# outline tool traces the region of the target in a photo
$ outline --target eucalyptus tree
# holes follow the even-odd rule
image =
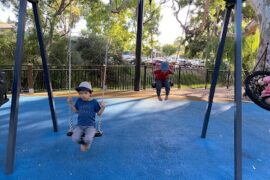
[[[270,41],[270,5],[269,0],[248,0],[248,3],[250,3],[254,10],[256,14],[255,23],[252,23],[256,25],[256,21],[259,26],[260,36],[260,44],[257,56],[257,60],[259,60],[265,50],[267,43],[269,43]],[[268,48],[267,57],[268,61],[270,58],[270,48]],[[269,62],[267,62],[267,66],[269,69]],[[250,28],[253,29],[255,28]]]
[[[181,44],[185,44],[186,52],[188,56],[192,57],[196,56],[201,58],[210,59],[214,64],[214,60],[216,52],[216,48],[218,44],[219,40],[219,34],[221,30],[222,24],[224,18],[225,8],[225,1],[215,0],[173,0],[173,9],[175,13],[176,18],[179,23],[180,27],[184,30],[185,34],[185,39],[186,43]],[[254,28],[254,22],[255,13],[249,5],[244,4],[243,13],[243,26],[245,27],[243,33],[243,51],[244,67],[246,70],[251,68],[250,66],[255,55],[256,51],[258,47],[258,33],[256,33],[256,28]],[[233,42],[233,38],[234,28],[233,24],[234,18],[231,18],[232,23],[229,27],[226,44],[224,52],[224,59],[233,66],[234,55]],[[185,23],[179,19],[179,13],[183,8],[187,8],[191,4],[189,16],[186,23]]]

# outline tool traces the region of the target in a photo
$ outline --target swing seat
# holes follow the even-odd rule
[[[0,107],[4,104],[8,102],[9,100],[9,99],[4,97],[2,100],[0,96]]]
[[[264,90],[265,86],[266,85],[262,85],[262,86],[258,84],[258,80],[267,76],[270,76],[270,72],[264,71],[257,71],[247,76],[247,78],[245,80],[245,94],[256,104],[262,108],[266,110],[270,111],[270,104],[269,104],[265,102],[265,98],[261,97],[261,92]]]
[[[95,134],[95,137],[101,137],[103,134],[103,132],[98,130],[97,130]]]
[[[169,83],[171,87],[175,85],[174,84],[172,80],[169,80]],[[152,88],[156,88],[156,82],[153,82],[152,84]],[[165,87],[164,83],[162,83],[162,87]]]
[[[95,134],[95,137],[101,137],[103,133],[102,132],[102,131],[97,130]],[[67,136],[72,136],[73,135],[73,131],[69,131],[68,133],[67,131]],[[81,136],[81,138],[85,136],[85,134],[84,132]]]
[[[85,138],[85,134],[84,132],[81,136],[80,141],[77,143],[82,144],[86,144],[83,139],[84,136]],[[102,136],[102,132],[100,131],[96,131],[94,138],[95,137],[101,137]]]
[[[72,131],[68,131],[70,132],[67,132],[67,136],[72,136],[73,132]]]

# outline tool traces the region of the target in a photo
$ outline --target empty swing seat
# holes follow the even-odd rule
[[[10,100],[7,98],[7,90],[5,78],[4,79],[5,75],[4,77],[5,73],[1,71],[0,72],[0,107],[4,104]]]

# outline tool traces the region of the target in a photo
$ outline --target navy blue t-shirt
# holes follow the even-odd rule
[[[95,126],[95,115],[101,108],[97,100],[95,99],[93,99],[89,101],[84,101],[80,98],[76,101],[75,106],[78,111],[78,121],[77,125],[80,126]]]

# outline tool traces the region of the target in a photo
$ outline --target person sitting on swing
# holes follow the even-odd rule
[[[265,87],[263,91],[261,92],[261,96],[266,103],[270,105],[270,76],[265,76],[267,77],[261,78],[258,80],[258,84],[262,86],[265,85]]]
[[[80,148],[83,152],[88,150],[90,147],[94,138],[96,131],[95,124],[95,115],[101,116],[105,108],[105,106],[104,102],[99,103],[97,100],[91,97],[93,92],[91,84],[88,82],[81,82],[77,88],[76,89],[80,97],[77,100],[75,104],[74,105],[71,96],[70,98],[69,96],[67,100],[70,105],[74,111],[78,113],[77,124],[77,125],[73,132],[72,136],[72,140],[76,143],[77,143],[81,144]],[[81,137],[83,141],[82,143],[81,141]],[[82,137],[83,133],[85,135]]]
[[[161,91],[162,87],[166,87],[165,88],[166,93],[165,100],[168,100],[168,97],[170,92],[170,88],[169,75],[172,74],[173,74],[173,70],[172,66],[167,63],[169,62],[162,62],[160,65],[160,66],[161,67],[154,71],[156,87],[156,91],[159,102],[160,101],[164,100],[161,97]]]

